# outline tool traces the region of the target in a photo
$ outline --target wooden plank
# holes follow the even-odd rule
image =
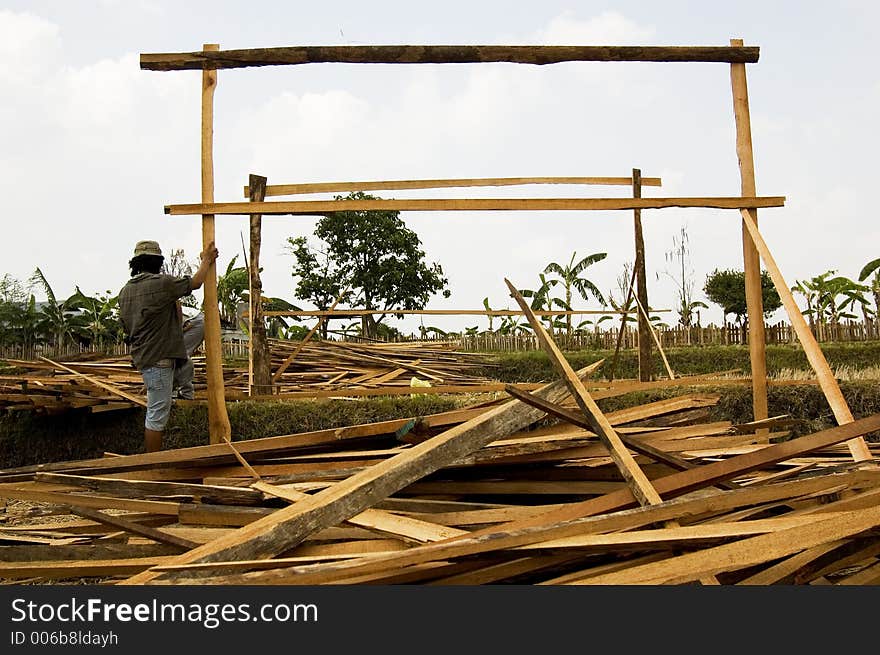
[[[259,505],[264,498],[260,492],[253,489],[224,486],[215,486],[200,484],[147,481],[52,473],[38,473],[34,476],[37,481],[82,487],[119,497],[136,498],[143,498],[151,496],[190,496],[194,502],[205,502],[217,504],[248,505]]]
[[[839,425],[853,421],[853,416],[826,358],[796,303],[793,295],[750,213],[746,211],[741,211],[743,223],[754,245],[764,262],[768,272],[781,299],[791,324],[797,335],[806,356],[817,377],[819,385]],[[871,453],[863,438],[859,436],[847,444],[854,461],[865,461],[871,459]]]
[[[408,315],[442,315],[519,316],[524,315],[521,310],[450,309],[440,310],[378,310],[356,309],[332,310],[303,310],[269,311],[265,312],[264,316],[309,316],[350,317],[388,313]],[[558,315],[593,315],[626,314],[627,312],[612,309],[606,310],[560,310],[555,311],[533,310],[534,314],[539,316]],[[671,309],[652,309],[651,312],[671,313]]]
[[[222,506],[191,504],[181,504],[178,516],[180,524],[185,524],[209,526],[227,526],[240,527],[270,515],[276,510],[270,508],[234,506]]]
[[[437,480],[416,482],[404,488],[398,494],[435,495],[487,495],[491,496],[518,495],[602,495],[621,488],[624,483],[617,481],[596,481],[590,480],[582,481],[572,480],[556,481],[534,480],[493,480],[469,480],[455,480],[447,481]]]
[[[776,533],[796,527],[807,527],[814,521],[809,517],[781,517],[735,522],[717,522],[712,524],[654,528],[604,534],[579,535],[536,543],[519,547],[515,550],[529,551],[533,550],[580,549],[595,552],[628,552],[655,549],[666,549],[681,548],[694,549],[705,543],[724,539]],[[839,512],[831,515],[836,517],[844,514]]]
[[[590,185],[620,185],[627,186],[631,184],[631,179],[627,177],[509,177],[507,178],[474,178],[372,181],[338,182],[308,183],[277,185],[268,185],[265,190],[266,196],[276,196],[319,193],[365,191],[442,188],[483,187],[543,184]],[[661,186],[661,178],[645,177],[642,183],[646,186]],[[244,197],[250,197],[250,186],[245,186]]]
[[[218,584],[319,584],[389,569],[515,547],[580,534],[594,534],[632,529],[677,518],[722,512],[746,506],[779,500],[834,487],[842,480],[855,480],[865,473],[831,476],[834,480],[816,478],[761,487],[719,492],[711,496],[668,500],[658,505],[644,506],[620,511],[621,503],[610,503],[609,499],[625,494],[632,505],[634,499],[628,489],[580,504],[586,508],[573,517],[570,512],[563,512],[567,516],[557,521],[563,510],[544,512],[531,519],[521,520],[474,532],[468,536],[415,547],[391,557],[378,557],[368,562],[357,562],[245,574],[234,576],[215,576],[210,582]],[[851,426],[832,430],[851,430]],[[675,474],[667,478],[676,478],[683,474]],[[880,425],[880,418],[872,424]],[[612,510],[615,514],[601,514]]]
[[[493,583],[508,579],[527,573],[533,573],[542,569],[561,566],[578,558],[567,554],[542,557],[529,557],[503,562],[475,570],[452,575],[427,583],[429,585],[481,585]]]
[[[730,62],[753,63],[758,61],[759,47],[693,46],[605,46],[489,45],[359,45],[355,46],[297,46],[266,48],[236,49],[217,52],[145,53],[140,54],[140,67],[144,70],[168,71],[173,70],[194,70],[317,63],[408,64],[477,63],[502,62],[542,65],[572,61],[617,61],[684,62]]]
[[[66,545],[48,545],[4,546],[0,551],[0,561],[9,562],[38,562],[48,560],[93,560],[148,557],[172,555],[178,553],[180,549],[164,544],[146,543],[138,544],[105,542],[101,543]]]
[[[17,579],[37,577],[43,580],[52,579],[60,579],[115,576],[132,574],[169,561],[172,556],[154,556],[150,557],[128,558],[102,560],[52,561],[30,562],[0,562],[0,578]]]
[[[639,453],[650,457],[656,461],[667,464],[678,470],[687,470],[697,466],[673,454],[645,443],[639,439],[617,432],[620,439],[626,446]],[[582,415],[557,405],[538,398],[531,394],[514,389],[509,389],[508,393],[519,400],[529,404],[570,423],[590,430],[590,424]],[[726,481],[719,484],[726,488],[738,488],[735,483]]]
[[[801,551],[862,532],[880,525],[880,505],[869,509],[846,512],[796,527],[664,560],[660,562],[638,566],[622,571],[576,581],[571,584],[610,585],[632,585],[683,584],[694,580],[703,575],[721,573],[732,570],[738,570],[791,555]]]
[[[262,218],[260,214],[251,214],[249,220],[249,264],[248,268],[249,280],[249,304],[248,321],[250,337],[248,341],[248,392],[252,395],[271,393],[271,361],[263,314],[261,270],[260,266]],[[254,202],[265,201],[267,177],[251,174],[249,178],[249,201]]]
[[[437,385],[430,387],[411,387],[391,386],[368,388],[319,389],[303,391],[283,392],[266,396],[253,396],[252,399],[278,400],[293,399],[328,398],[411,395],[415,394],[430,395],[457,394],[471,394],[503,391],[507,385],[503,382],[493,384],[455,385]],[[226,399],[231,400],[242,400],[249,397],[240,392],[231,391],[226,393]],[[522,383],[515,386],[532,391],[541,387],[540,383]]]
[[[5,544],[0,547],[0,552],[2,552],[8,542],[26,544],[51,545],[69,545],[82,543],[86,540],[81,537],[63,537],[59,535],[47,537],[32,534],[10,533],[0,528],[0,544]]]
[[[347,523],[422,542],[440,541],[452,537],[467,534],[467,531],[457,529],[377,509],[366,509],[360,513],[350,518]],[[295,490],[263,482],[253,483],[253,488],[274,496],[280,497],[295,503],[309,499],[309,495]]]
[[[552,364],[565,383],[576,402],[585,415],[590,427],[608,449],[610,455],[633,494],[641,504],[656,504],[662,502],[661,498],[637,464],[605,416],[601,411],[554,342],[516,288],[509,280],[505,278],[510,294],[521,307],[542,347],[548,355]]]
[[[527,426],[541,416],[542,412],[517,402],[494,408],[482,415],[452,428],[429,440],[408,449],[314,495],[310,499],[280,510],[241,529],[227,539],[219,539],[183,555],[177,563],[267,558],[289,549],[301,542],[316,530],[348,519],[428,474],[449,464],[500,437]],[[558,401],[567,394],[563,383],[553,383],[538,393]],[[125,584],[140,584],[156,576],[150,574],[131,578]],[[585,377],[599,367],[597,363],[580,371]]]
[[[209,266],[203,283],[204,341],[206,356],[206,369],[210,443],[217,444],[231,441],[231,428],[224,399],[223,358],[217,287],[217,266],[216,261]],[[202,77],[201,110],[201,194],[203,203],[214,203],[213,139],[213,101],[217,80],[216,70],[203,70]],[[201,212],[202,218],[202,241],[204,250],[215,242],[215,216],[211,211]],[[219,44],[205,44],[202,51],[206,53],[219,51]]]
[[[119,509],[177,516],[181,504],[176,502],[116,498],[109,496],[92,496],[16,489],[2,488],[0,492],[0,498],[4,498],[66,506],[102,509]]]
[[[754,420],[760,420],[768,417],[766,355],[760,259],[757,251],[749,235],[747,227],[742,225],[742,240],[748,325],[748,335],[752,383]],[[736,131],[736,148],[741,178],[742,196],[756,196],[756,187],[753,156],[747,83],[745,64],[732,62],[730,71]],[[731,47],[743,47],[742,39],[730,39]],[[757,225],[757,211],[753,209],[748,212]]]
[[[136,522],[127,520],[124,516],[108,514],[88,508],[71,506],[69,512],[130,533],[149,538],[157,542],[172,545],[182,549],[187,550],[197,547],[198,543],[194,542]]]
[[[841,586],[860,585],[873,585],[880,584],[880,561],[846,577],[834,583]]]
[[[67,371],[80,378],[85,380],[91,384],[105,390],[109,391],[113,394],[121,397],[143,407],[147,406],[145,398],[141,396],[135,396],[124,391],[106,382],[97,379],[92,376],[81,373],[73,369],[51,360],[40,355],[40,359],[45,361],[58,369]]]
[[[845,540],[837,540],[812,547],[790,556],[771,566],[747,577],[735,584],[742,586],[765,586],[779,583],[780,581],[793,575],[799,570],[816,559],[842,545]]]
[[[373,211],[380,210],[403,211],[562,211],[656,209],[669,208],[705,208],[728,209],[780,207],[784,206],[785,196],[769,197],[681,197],[659,198],[491,198],[461,199],[404,199],[279,201],[257,203],[239,202],[216,203],[204,200],[201,204],[178,204],[165,206],[165,213],[172,215],[249,215],[256,212],[265,215],[319,215],[341,211]]]

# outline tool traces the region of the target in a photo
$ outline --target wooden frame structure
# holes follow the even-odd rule
[[[281,196],[330,192],[514,186],[550,184],[557,185],[576,185],[631,186],[634,198],[641,198],[642,186],[662,186],[660,177],[642,177],[640,169],[633,169],[633,177],[525,177],[404,180],[284,184],[267,186],[265,177],[251,174],[248,185],[244,187],[244,195],[251,202],[263,202],[267,196]],[[398,312],[383,310],[334,310],[338,299],[329,311],[263,311],[256,289],[261,290],[259,259],[262,214],[257,213],[250,216],[250,293],[247,317],[251,337],[249,341],[249,386],[254,394],[274,393],[271,387],[283,372],[289,360],[273,374],[267,369],[269,356],[263,321],[264,316],[315,316],[321,319],[302,341],[308,341],[322,324],[333,317],[340,318],[380,314],[409,315],[471,315],[502,316],[523,315],[522,310],[403,310]],[[635,253],[634,264],[637,286],[637,302],[648,308],[644,247],[639,209],[633,209]],[[649,381],[651,377],[652,330],[648,317],[636,311],[638,324],[639,362],[639,381]],[[535,311],[536,315],[547,316],[621,313],[621,326],[632,311],[570,311]],[[629,307],[633,299],[627,298],[623,306]]]
[[[201,204],[169,205],[164,210],[170,215],[202,215],[204,244],[214,240],[214,216],[218,215],[317,215],[338,211],[391,209],[401,211],[544,210],[635,210],[677,207],[724,208],[741,210],[754,413],[755,421],[767,418],[767,389],[760,277],[760,258],[773,270],[773,280],[794,326],[802,317],[757,228],[757,208],[784,206],[784,197],[757,197],[756,191],[745,64],[758,62],[759,48],[744,46],[742,39],[731,39],[729,46],[525,46],[484,45],[303,46],[219,51],[218,44],[207,44],[198,52],[140,54],[140,68],[154,71],[202,70],[202,195]],[[245,203],[214,203],[213,198],[213,97],[218,69],[316,63],[429,64],[503,62],[540,65],[574,61],[655,62],[706,62],[729,63],[736,133],[736,145],[741,177],[741,197],[714,198],[598,198],[480,199],[261,201],[254,198]],[[229,441],[230,430],[224,402],[219,321],[216,292],[216,265],[212,265],[205,280],[206,347],[208,376],[208,404],[211,443]],[[839,423],[853,422],[851,414],[823,354],[809,330],[798,329],[798,335]],[[847,443],[857,462],[871,457],[862,436]]]

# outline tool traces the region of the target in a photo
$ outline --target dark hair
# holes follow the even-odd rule
[[[129,261],[129,265],[132,276],[143,273],[159,274],[164,261],[164,257],[160,255],[141,254],[134,257]]]

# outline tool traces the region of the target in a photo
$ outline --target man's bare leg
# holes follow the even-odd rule
[[[162,448],[162,443],[163,431],[150,430],[145,428],[144,435],[145,433],[145,452],[159,452]]]

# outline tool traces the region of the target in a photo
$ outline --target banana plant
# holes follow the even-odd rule
[[[575,250],[567,264],[563,265],[553,261],[545,267],[544,272],[555,274],[559,279],[554,281],[562,284],[564,289],[564,306],[570,309],[573,295],[573,291],[577,291],[583,300],[587,301],[591,295],[602,305],[606,304],[602,294],[595,284],[587,278],[582,276],[583,271],[588,267],[606,258],[607,253],[595,253],[586,256],[575,262],[577,254]],[[566,315],[564,328],[567,336],[570,337],[572,332],[571,314]]]
[[[226,326],[233,328],[240,327],[238,319],[238,303],[246,302],[249,297],[249,277],[246,267],[235,267],[238,255],[234,255],[228,264],[224,273],[217,278],[217,293],[221,323]]]
[[[80,338],[88,338],[88,330],[84,317],[79,313],[75,294],[69,299],[62,301],[58,300],[51,286],[39,266],[31,277],[30,281],[33,286],[41,286],[47,297],[47,302],[41,309],[37,328],[49,336],[56,346],[61,347]]]
[[[493,333],[493,321],[494,317],[492,314],[488,314],[488,331]],[[489,303],[489,298],[485,297],[483,300],[483,306],[487,312],[491,312],[492,310]]]
[[[110,342],[118,342],[122,333],[118,317],[118,296],[112,296],[109,289],[104,294],[92,297],[84,294],[78,286],[75,286],[76,291],[66,302],[80,310],[85,326],[89,333],[93,345],[100,347]]]
[[[859,282],[865,282],[870,276],[870,280],[867,285],[870,292],[873,297],[874,302],[873,315],[875,319],[880,315],[880,257],[867,263],[862,269],[858,277]]]
[[[539,273],[539,280],[540,284],[537,289],[524,289],[519,291],[523,298],[531,298],[530,307],[533,311],[548,311],[552,310],[553,305],[560,306],[565,306],[562,300],[557,298],[553,298],[550,293],[552,287],[560,283],[560,281],[555,279],[547,279],[544,273]],[[546,315],[541,319],[547,322],[547,328],[549,333],[553,336],[554,332],[553,326],[555,318],[551,315]]]

